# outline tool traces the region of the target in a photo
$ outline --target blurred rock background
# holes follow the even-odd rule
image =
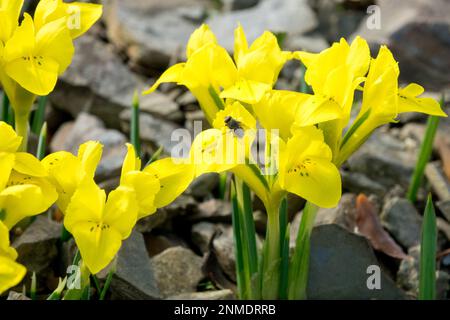
[[[199,0],[104,0],[104,17],[88,34],[76,41],[76,54],[70,68],[60,79],[56,89],[49,97],[46,117],[49,127],[49,151],[65,150],[76,152],[79,144],[87,140],[100,140],[106,147],[96,178],[107,190],[117,185],[130,125],[130,107],[134,91],[146,89],[169,66],[185,59],[184,47],[192,31],[202,23],[208,23],[224,47],[232,51],[234,29],[240,21],[251,41],[267,29],[283,38],[283,49],[319,52],[344,36],[349,41],[358,34],[367,39],[375,56],[380,44],[388,44],[399,62],[402,82],[417,82],[425,87],[428,94],[438,99],[445,93],[447,113],[450,96],[450,0]],[[344,196],[338,208],[320,211],[312,242],[312,271],[309,292],[311,298],[403,298],[417,296],[417,264],[422,212],[426,193],[422,188],[416,207],[406,201],[405,196],[425,127],[426,116],[417,114],[401,115],[398,123],[381,128],[343,168]],[[230,204],[217,199],[218,179],[217,175],[205,175],[194,182],[187,192],[172,204],[140,223],[119,254],[118,269],[113,281],[111,297],[119,299],[227,299],[235,296],[234,255]],[[172,147],[171,134],[177,127],[192,129],[194,120],[204,120],[195,98],[182,87],[164,84],[158,92],[141,98],[141,137],[146,158],[162,146],[168,155]],[[20,236],[19,230],[14,245],[18,248],[21,261],[38,275],[41,294],[55,288],[57,276],[62,274],[73,253],[73,244],[60,247],[58,226],[44,218],[38,220]],[[446,119],[441,122],[432,161],[426,169],[427,185],[431,186],[438,207],[439,247],[439,298],[447,298],[450,263],[450,122]],[[299,62],[289,62],[281,73],[278,89],[298,90],[302,73]],[[371,292],[365,286],[367,278],[366,267],[372,264],[383,266],[383,286],[381,291]],[[295,228],[301,219],[302,199],[291,197],[289,211]],[[262,240],[266,217],[255,199],[255,221]],[[368,198],[356,196],[363,192]]]

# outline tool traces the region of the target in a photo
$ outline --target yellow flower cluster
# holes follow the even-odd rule
[[[23,142],[26,146],[27,128],[27,122],[35,97],[48,95],[55,87],[58,78],[68,67],[72,60],[74,52],[73,40],[83,34],[102,16],[102,5],[75,2],[71,3],[65,3],[61,0],[42,0],[37,4],[33,19],[28,13],[24,14],[21,24],[19,22],[24,0],[0,0],[0,82],[11,103],[15,113],[17,131],[24,138]]]
[[[424,89],[415,83],[402,89],[398,88],[399,69],[390,51],[383,45],[377,57],[372,60],[367,42],[359,36],[349,45],[344,39],[318,54],[282,51],[275,36],[267,30],[249,46],[241,25],[235,31],[235,41],[233,58],[219,45],[215,36],[207,25],[203,25],[192,34],[187,46],[187,61],[170,67],[146,93],[152,93],[162,82],[175,82],[188,88],[198,100],[213,129],[205,130],[196,137],[191,148],[191,160],[196,166],[196,175],[211,172],[231,171],[248,183],[268,207],[279,200],[285,191],[294,193],[321,207],[334,207],[341,197],[341,181],[338,168],[367,138],[374,129],[383,124],[394,121],[399,113],[413,111],[442,116],[446,116],[436,101],[430,98],[418,98]],[[265,141],[278,151],[273,160],[278,164],[278,172],[262,181],[263,172],[256,174],[245,168],[245,160],[251,160],[250,147],[255,138],[253,133],[259,124],[263,129],[279,131],[277,137],[268,136]],[[305,81],[314,89],[312,94],[273,89],[282,68],[289,59],[299,59],[306,67]],[[363,98],[358,117],[346,132],[352,108],[357,108],[354,99],[356,89],[363,92]],[[243,157],[234,151],[240,147],[246,150]]]

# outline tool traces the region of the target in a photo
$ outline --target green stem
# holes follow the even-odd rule
[[[280,239],[280,220],[278,215],[279,213],[279,203],[271,203],[271,207],[267,208],[268,221],[263,258],[264,260],[262,274],[262,298],[266,300],[273,300],[279,298],[280,278],[281,248]]]
[[[114,268],[109,271],[106,281],[102,290],[100,296],[99,300],[104,300],[108,291],[109,290],[112,279],[113,276],[115,272]]]
[[[29,125],[28,120],[29,114],[16,114],[15,117],[15,129],[17,134],[23,138],[21,146],[20,145],[19,151],[24,152],[28,151],[27,150],[28,142],[28,135]]]
[[[289,283],[288,298],[291,300],[295,300],[306,299],[306,292],[308,279],[309,269],[310,245],[310,238],[316,216],[319,208],[308,201],[305,207],[303,213],[296,242],[296,247],[291,262],[289,270]]]

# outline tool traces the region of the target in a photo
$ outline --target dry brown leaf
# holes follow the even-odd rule
[[[442,161],[443,165],[443,170],[445,173],[448,179],[450,180],[450,144],[448,140],[449,139],[438,138],[440,139],[436,139],[436,143],[437,149]]]
[[[360,194],[357,198],[356,205],[357,216],[356,219],[356,223],[359,233],[367,238],[370,242],[373,248],[397,259],[404,259],[408,257],[401,248],[383,228],[374,206],[364,194]]]

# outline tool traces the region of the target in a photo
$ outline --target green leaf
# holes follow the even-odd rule
[[[340,147],[341,150],[351,137],[363,123],[367,120],[370,115],[370,111],[372,111],[369,109],[351,126],[344,136],[344,137],[342,140]]]
[[[43,96],[39,98],[38,102],[38,106],[35,112],[34,111],[32,126],[31,125],[31,130],[35,135],[39,135],[43,125],[45,117],[45,112],[47,101],[47,96]]]
[[[429,195],[425,209],[422,230],[420,261],[419,293],[419,300],[434,300],[436,295],[436,260],[437,234],[436,217],[431,195]]]
[[[36,156],[39,160],[42,160],[45,156],[46,150],[47,130],[47,124],[48,123],[44,122],[40,131]]]
[[[136,90],[133,97],[132,108],[132,110],[130,134],[130,141],[133,146],[134,146],[136,154],[137,157],[141,157],[141,146],[140,137],[139,118],[140,107],[139,96]]]
[[[407,196],[410,201],[415,203],[416,199],[418,190],[422,182],[426,165],[429,161],[432,153],[433,148],[433,144],[437,130],[439,124],[440,118],[436,116],[429,116],[426,129],[425,136],[420,149],[418,158],[409,188]]]

